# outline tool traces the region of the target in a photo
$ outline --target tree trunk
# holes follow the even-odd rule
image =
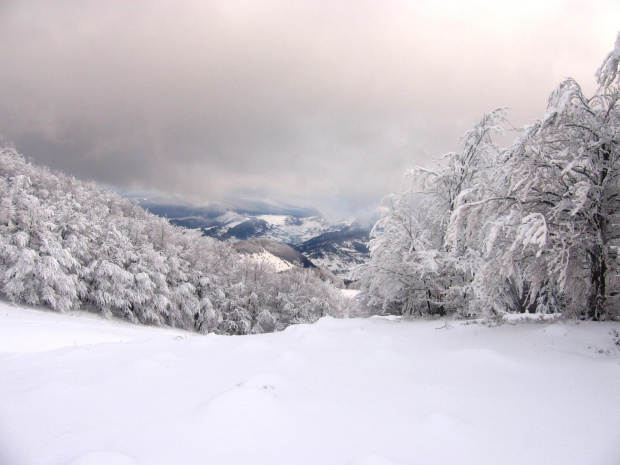
[[[596,321],[603,319],[606,296],[606,288],[607,270],[606,255],[604,245],[606,242],[603,235],[607,224],[602,213],[603,211],[601,204],[603,197],[601,197],[597,203],[594,219],[599,235],[600,243],[587,251],[590,257],[591,286],[588,298],[587,318]],[[599,177],[598,186],[604,191],[607,178],[609,174],[609,165],[611,148],[604,143],[599,152],[599,157],[602,161],[602,166]]]
[[[591,320],[598,321],[602,319],[604,315],[604,309],[606,290],[606,282],[607,266],[603,245],[597,245],[588,251],[590,258],[590,290],[584,317]]]

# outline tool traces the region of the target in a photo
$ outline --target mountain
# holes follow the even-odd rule
[[[300,252],[311,259],[317,266],[328,269],[336,275],[346,276],[356,267],[366,262],[369,257],[369,251],[367,245],[369,238],[370,230],[362,227],[354,223],[339,230],[326,232],[295,246],[296,250]]]
[[[169,200],[159,198],[135,196],[140,205],[159,216],[166,217],[173,224],[192,229],[200,229],[203,234],[227,242],[234,243],[255,238],[260,238],[288,245],[308,258],[320,268],[329,270],[340,277],[347,277],[355,267],[365,262],[369,257],[367,246],[369,230],[352,221],[333,223],[324,218],[314,210],[280,205],[264,201],[237,201],[226,204],[220,203],[213,203],[202,206],[195,206],[177,199]]]
[[[351,224],[347,223],[331,224],[319,217],[297,218],[270,215],[266,216],[250,218],[231,227],[226,223],[203,230],[204,234],[210,235],[226,241],[243,240],[254,238],[263,238],[289,245],[309,259],[319,267],[328,270],[340,277],[347,277],[354,268],[366,262],[369,257],[369,251],[366,244],[369,240],[370,229],[362,227],[355,223]]]
[[[332,224],[319,216],[301,217],[296,217],[288,215],[279,215],[267,214],[255,216],[241,215],[235,212],[227,212],[226,214],[202,223],[192,218],[176,219],[170,220],[174,223],[181,226],[198,228],[202,229],[203,234],[225,241],[232,242],[239,240],[244,240],[256,237],[262,237],[288,244],[300,244],[310,239],[329,231],[334,231],[346,226],[346,223],[338,224]]]
[[[267,236],[274,228],[264,220],[257,218],[251,218],[230,228],[220,237],[223,240],[233,239],[240,240],[244,240],[254,238]]]
[[[300,266],[304,268],[316,268],[316,266],[302,254],[288,245],[270,240],[265,238],[251,238],[253,239],[244,240],[234,243],[233,248],[238,252],[258,256],[264,256],[268,254],[287,264],[289,269],[295,266]]]
[[[259,261],[265,261],[274,266],[277,271],[285,271],[297,267],[301,267],[310,269],[314,275],[322,280],[330,283],[339,288],[345,288],[345,282],[327,269],[318,267],[311,261],[301,253],[290,246],[282,243],[263,238],[254,238],[233,243],[233,247],[237,252],[250,255],[255,259]]]

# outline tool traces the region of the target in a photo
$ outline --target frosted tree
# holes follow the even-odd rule
[[[101,242],[97,246],[99,252],[91,263],[87,267],[88,300],[105,316],[110,316],[115,313],[119,313],[133,320],[130,295],[134,277],[126,268],[129,261],[133,259],[131,244],[115,224],[111,223],[101,238]]]
[[[314,279],[306,270],[300,270],[292,269],[280,275],[277,285],[276,308],[280,316],[279,323],[280,327],[285,327],[291,324],[310,323],[316,321],[321,315],[321,311],[319,299],[314,294],[313,284],[315,284]]]
[[[460,197],[452,219],[451,234],[455,235],[465,229],[478,230],[479,234],[470,236],[468,242],[486,250],[486,264],[476,279],[477,294],[488,307],[500,296],[522,310],[567,312],[598,320],[618,313],[617,252],[618,241],[619,173],[618,161],[620,136],[620,117],[618,77],[618,64],[620,60],[620,35],[614,51],[610,53],[597,73],[600,88],[592,98],[587,98],[574,80],[566,79],[551,95],[547,114],[540,120],[522,130],[519,138],[498,166],[495,183],[486,189],[479,186],[472,192]]]
[[[418,197],[419,202],[416,206],[411,205],[413,195],[409,194],[390,195],[388,208],[372,230],[370,246],[371,260],[361,273],[362,288],[367,304],[371,307],[385,313],[407,314],[413,311],[423,312],[425,306],[431,312],[431,299],[440,291],[434,286],[439,270],[437,261],[441,244],[433,233],[436,229],[424,226],[432,224],[433,218],[427,224],[425,214],[429,210],[423,207],[422,198]]]
[[[278,329],[277,324],[277,319],[269,310],[265,308],[260,312],[258,316],[257,321],[254,327],[253,332],[258,333],[267,333],[276,331]]]
[[[146,243],[136,251],[137,259],[127,267],[127,271],[133,275],[133,282],[130,287],[133,291],[130,297],[131,305],[131,316],[141,323],[150,323],[161,324],[165,323],[163,316],[167,314],[171,304],[169,287],[166,277],[169,271],[164,254],[153,249],[152,244]]]
[[[2,251],[3,290],[11,300],[21,299],[31,304],[45,304],[59,310],[64,311],[78,305],[80,294],[84,291],[77,278],[78,263],[68,250],[63,247],[61,237],[53,220],[54,210],[42,204],[36,195],[36,190],[30,178],[24,175],[15,175],[6,184],[5,196],[0,209],[0,215],[3,219],[1,226],[3,239],[0,243]]]
[[[194,325],[196,330],[202,332],[219,331],[223,324],[223,311],[228,307],[225,289],[237,281],[236,268],[239,257],[235,251],[227,244],[211,238],[204,237],[194,243],[195,246],[191,255],[192,266],[200,272],[195,283],[197,294],[200,300],[200,307],[194,315]]]
[[[478,265],[479,253],[466,246],[467,242],[453,230],[451,238],[447,236],[450,219],[456,209],[459,198],[477,185],[491,183],[489,172],[495,165],[500,149],[493,141],[493,136],[503,132],[502,125],[505,119],[505,109],[501,108],[487,114],[461,137],[461,151],[448,154],[438,161],[434,169],[417,168],[406,173],[407,178],[413,182],[413,187],[400,194],[394,194],[388,197],[389,206],[372,231],[370,244],[371,258],[370,264],[361,274],[363,291],[368,305],[384,312],[394,312],[402,314],[445,314],[457,311],[466,312],[470,294],[470,285],[474,270]]]

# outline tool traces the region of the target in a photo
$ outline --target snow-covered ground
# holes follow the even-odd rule
[[[294,268],[295,265],[280,258],[266,251],[262,251],[264,252],[252,254],[249,256],[254,260],[259,263],[265,263],[269,264],[273,267],[276,272],[280,272],[288,270]]]
[[[81,314],[66,315],[0,304],[0,464],[5,465],[63,465],[322,464],[386,465],[401,464],[620,464],[620,355],[609,332],[619,324],[534,323],[508,324],[493,328],[440,321],[413,322],[382,318],[339,320],[324,318],[314,325],[298,325],[276,334],[236,337],[200,336],[180,331],[135,326]]]

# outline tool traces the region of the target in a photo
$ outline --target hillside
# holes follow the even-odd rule
[[[619,323],[509,324],[493,328],[440,321],[405,321],[380,318],[339,320],[324,317],[317,324],[292,326],[280,333],[241,337],[203,336],[183,331],[130,325],[114,320],[103,320],[85,313],[61,314],[0,304],[0,439],[0,463],[38,465],[159,465],[314,464],[393,465],[421,464],[534,465],[615,465],[620,457],[620,398],[616,392],[620,381],[620,355],[609,333]]]
[[[367,262],[370,256],[367,244],[369,240],[370,229],[359,227],[356,223],[335,231],[329,231],[308,240],[294,247],[319,266],[328,269],[338,276],[344,277],[348,277],[355,268]]]
[[[318,277],[322,282],[327,282],[340,289],[345,289],[345,282],[327,269],[318,267],[311,261],[302,254],[290,246],[282,243],[263,238],[254,238],[237,242],[231,245],[237,252],[251,256],[257,263],[267,262],[279,272],[297,268],[306,268],[313,276]]]
[[[237,334],[268,332],[282,329],[290,324],[315,321],[323,315],[344,316],[351,307],[338,290],[301,268],[295,268],[285,275],[259,265],[254,261],[235,252],[227,243],[203,236],[199,231],[173,226],[166,219],[147,212],[134,203],[94,184],[87,184],[69,176],[30,164],[11,147],[2,147],[0,154],[0,292],[11,301],[46,306],[61,311],[84,309],[96,311],[107,316],[121,316],[137,323],[180,327],[204,333]]]
[[[302,254],[288,245],[262,238],[253,238],[234,243],[232,246],[237,252],[256,256],[267,254],[274,258],[270,260],[274,262],[278,259],[283,263],[277,265],[280,268],[284,267],[288,269],[297,266],[305,268],[316,268],[316,266]]]

